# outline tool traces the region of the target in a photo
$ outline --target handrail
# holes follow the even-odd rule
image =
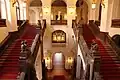
[[[100,72],[94,72],[94,76],[93,80],[103,80],[99,73]]]
[[[119,56],[120,54],[120,50],[115,43],[111,38],[109,35],[110,34],[105,34],[107,42],[108,42],[115,51],[117,56]]]
[[[80,55],[83,62],[83,66],[85,66],[85,71],[87,69],[87,66],[88,64],[90,65],[90,72],[89,73],[91,74],[89,75],[89,80],[92,80],[92,76],[93,76],[93,65],[94,65],[94,56],[92,56],[92,54],[91,54],[90,50],[88,49],[87,45],[82,35],[82,30],[83,30],[82,24],[77,24],[77,23],[75,23],[75,21],[73,21],[73,23],[72,23],[72,28],[73,28],[74,32],[78,42],[79,48],[80,48],[81,52],[82,55]],[[84,77],[83,78],[85,78],[85,76],[87,76],[87,71],[85,72],[85,75],[83,75]],[[90,64],[91,64],[91,65]]]
[[[75,35],[78,37],[78,43],[81,47],[81,49],[82,49],[84,53],[82,54],[85,56],[82,58],[86,59],[84,57],[89,56],[91,58],[89,59],[94,59],[88,48],[86,43],[82,35],[83,34],[80,34],[82,30],[81,29],[83,28],[82,25],[77,25],[75,22],[75,20],[73,20],[72,26],[74,30]],[[78,33],[77,31],[78,29]]]
[[[32,44],[31,49],[31,53],[34,59],[34,63],[35,62],[38,51],[40,43],[40,34],[37,34]]]
[[[29,21],[25,20],[24,20],[20,26],[19,24],[18,31],[19,31],[23,29],[25,24]]]

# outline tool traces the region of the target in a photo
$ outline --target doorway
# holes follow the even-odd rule
[[[53,57],[53,68],[55,69],[64,68],[65,61],[64,63],[65,60],[65,57],[64,57],[63,53],[55,53]]]

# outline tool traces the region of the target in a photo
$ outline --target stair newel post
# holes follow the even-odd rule
[[[94,60],[92,58],[90,61],[90,75],[89,80],[93,80],[94,70]]]

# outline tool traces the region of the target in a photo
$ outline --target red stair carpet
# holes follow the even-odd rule
[[[83,36],[84,38],[87,43],[87,44],[90,49],[90,46],[92,39],[95,39],[99,47],[99,51],[101,58],[100,71],[100,75],[101,75],[103,80],[120,80],[120,62],[117,57],[116,57],[114,53],[115,53],[111,47],[107,44],[102,43],[101,40],[96,39],[96,37],[94,36],[89,28],[89,26],[84,26],[84,32]]]
[[[53,77],[53,80],[66,80],[64,75],[57,75]]]
[[[35,29],[36,28],[28,24],[26,24],[25,29],[21,36],[18,38],[20,39],[18,39],[12,43],[0,57],[0,80],[17,80],[17,78],[19,71],[20,67],[18,66],[20,66],[19,63],[20,49],[21,49],[20,45],[21,47],[21,42],[22,40],[26,40],[29,47],[30,46],[31,46],[33,39],[34,39],[37,32],[37,30]]]

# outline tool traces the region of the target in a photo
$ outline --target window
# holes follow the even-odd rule
[[[52,43],[65,43],[66,41],[66,33],[64,31],[60,30],[57,30],[53,32],[52,35]]]

